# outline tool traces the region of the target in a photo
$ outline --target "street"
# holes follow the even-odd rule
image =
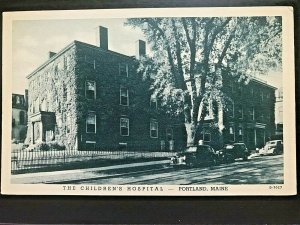
[[[229,164],[222,164],[217,166],[207,167],[189,168],[175,169],[170,166],[165,164],[160,167],[139,169],[133,168],[127,170],[123,169],[115,171],[108,171],[104,174],[96,170],[93,171],[94,175],[92,178],[88,178],[75,180],[70,180],[66,182],[55,182],[58,183],[85,184],[120,185],[185,185],[208,184],[283,184],[283,155],[273,156],[255,157],[247,161],[237,160],[236,162]],[[97,177],[97,172],[100,175]]]

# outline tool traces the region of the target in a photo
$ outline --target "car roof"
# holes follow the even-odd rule
[[[187,147],[186,152],[196,152],[198,149],[209,148],[211,147],[209,145],[199,145],[195,146],[191,146]]]

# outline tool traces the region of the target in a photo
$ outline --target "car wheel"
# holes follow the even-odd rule
[[[212,166],[214,166],[218,165],[218,160],[215,158],[213,158],[212,161]]]
[[[195,167],[193,166],[195,165],[191,162],[187,162],[186,166],[189,168]]]
[[[231,163],[235,162],[235,160],[233,156],[231,155],[227,157],[226,162],[227,163]]]
[[[173,169],[177,171],[178,170],[180,169],[180,166],[173,166]]]

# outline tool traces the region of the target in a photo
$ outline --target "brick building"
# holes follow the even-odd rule
[[[32,144],[39,142],[57,141],[65,145],[68,149],[81,150],[102,149],[153,150],[181,150],[186,144],[186,137],[184,125],[181,119],[168,117],[160,108],[157,100],[151,98],[151,94],[149,90],[150,81],[142,81],[141,75],[136,72],[138,61],[142,55],[146,54],[145,42],[140,40],[136,44],[136,56],[127,56],[108,49],[108,28],[98,27],[98,39],[99,47],[77,41],[73,42],[57,53],[50,52],[48,60],[29,75],[27,76],[29,84],[28,124],[27,141]],[[208,116],[204,125],[198,129],[197,139],[218,149],[225,144],[237,142],[244,142],[251,149],[263,146],[265,142],[269,140],[275,131],[274,115],[275,99],[275,88],[263,82],[253,78],[247,85],[225,75],[223,75],[223,91],[227,97],[227,109],[222,110],[224,128],[221,133],[215,127],[211,125],[214,119]]]
[[[136,57],[132,57],[108,50],[108,33],[107,28],[99,27],[98,32],[98,39],[99,47],[77,41],[73,42],[57,53],[50,52],[48,60],[28,76],[29,89],[28,128],[27,141],[32,144],[39,142],[57,141],[65,145],[67,149],[81,150],[104,149],[153,150],[175,150],[181,148],[184,144],[183,126],[179,119],[168,117],[161,112],[156,101],[150,98],[149,82],[142,82],[141,75],[136,73],[137,59],[146,53],[145,41],[137,41]]]
[[[25,96],[20,94],[12,94],[12,128],[11,139],[17,142],[22,142],[24,141],[26,137],[27,127],[27,114],[28,92],[29,91],[25,90]]]
[[[238,142],[244,142],[249,149],[261,148],[265,143],[271,139],[275,132],[275,92],[276,88],[263,81],[253,78],[246,84],[244,82],[238,81],[238,78],[227,77],[224,74],[223,79],[223,92],[226,97],[226,109],[223,110],[223,122],[224,128],[221,135],[217,128],[216,129],[211,126],[213,119],[207,119],[199,138],[203,140],[204,142],[213,146],[217,149],[223,146],[223,145]]]

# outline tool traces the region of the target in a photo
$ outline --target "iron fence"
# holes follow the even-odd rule
[[[161,152],[139,151],[87,151],[67,150],[35,151],[30,151],[23,149],[24,150],[13,151],[11,154],[11,169],[12,173],[21,173],[25,172],[29,170],[44,170],[48,171],[63,167],[80,168],[91,167],[94,163],[97,166],[101,166],[110,165],[114,163],[118,163],[122,164],[129,163],[135,161],[170,158],[176,153],[172,152]]]

